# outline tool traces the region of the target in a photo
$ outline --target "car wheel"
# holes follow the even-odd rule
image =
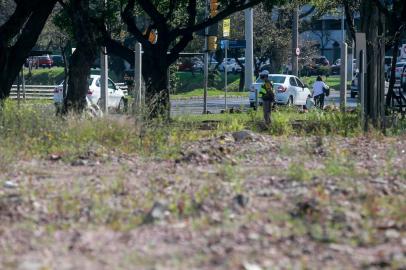
[[[117,112],[121,113],[125,111],[126,106],[126,102],[125,102],[124,98],[121,98],[117,108]]]
[[[250,102],[250,108],[255,108],[255,102]]]
[[[356,97],[356,93],[355,92],[351,92],[350,96],[351,98],[355,98]]]
[[[290,96],[288,100],[287,106],[291,107],[292,105],[293,107],[293,96]]]

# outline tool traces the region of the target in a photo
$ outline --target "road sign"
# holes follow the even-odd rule
[[[230,19],[224,19],[223,22],[223,37],[229,37],[230,35]]]
[[[299,56],[301,52],[300,49],[301,48],[296,48],[296,52],[295,50],[296,54],[296,56]]]
[[[226,48],[225,47],[225,42],[227,41],[228,43],[228,48],[242,48],[242,49],[246,48],[246,40],[223,40],[222,39],[220,44],[222,49]]]

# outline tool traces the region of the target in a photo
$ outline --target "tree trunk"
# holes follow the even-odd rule
[[[77,48],[71,57],[69,64],[68,89],[66,98],[64,101],[63,113],[67,113],[72,110],[80,114],[85,108],[86,104],[86,96],[89,89],[88,80],[90,74],[90,70],[99,53],[99,50],[97,44],[97,30],[95,25],[90,20],[90,13],[89,0],[72,0],[69,13],[74,27],[74,36],[77,44]]]
[[[392,99],[394,99],[394,87],[396,80],[395,76],[396,70],[396,60],[398,56],[398,51],[400,44],[400,33],[396,33],[393,48],[392,56],[392,60],[390,70],[389,69],[390,73],[388,75],[390,79],[388,92],[386,98],[386,106],[390,106]]]
[[[26,4],[18,5],[13,15],[8,22],[7,22],[0,27],[0,100],[3,100],[9,96],[12,85],[14,81],[30,53],[31,49],[34,47],[41,32],[55,4],[56,0],[42,0],[40,6],[37,5],[28,12]],[[9,48],[9,44],[18,36],[18,38],[14,45]]]
[[[143,65],[142,73],[145,82],[146,90],[145,95],[148,112],[147,111],[149,119],[155,118],[162,117],[166,120],[169,119],[170,109],[169,76],[168,78],[169,66],[167,63],[166,56],[166,50],[159,53],[157,53],[155,49],[154,51],[144,50]]]
[[[363,0],[361,6],[362,30],[366,33],[367,45],[367,50],[366,54],[367,60],[365,89],[366,101],[366,106],[365,111],[367,123],[371,124],[375,127],[380,127],[383,116],[383,111],[381,110],[383,102],[381,93],[385,90],[382,87],[382,82],[384,79],[384,75],[382,72],[382,57],[384,57],[381,52],[381,46],[385,46],[382,41],[384,22],[383,14],[379,10],[373,0]]]
[[[90,70],[93,63],[97,56],[89,57],[86,49],[82,47],[78,47],[75,51],[71,58],[69,65],[68,88],[67,94],[64,103],[63,113],[65,114],[69,112],[69,111],[73,111],[77,113],[81,113],[85,109],[86,105],[86,96],[89,90],[88,79],[90,75]]]

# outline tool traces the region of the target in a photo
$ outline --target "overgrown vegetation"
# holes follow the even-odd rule
[[[91,269],[99,269],[99,258],[103,257],[103,265],[113,268],[118,261],[123,269],[138,268],[143,269],[152,265],[168,269],[197,268],[238,269],[250,262],[267,268],[269,259],[274,265],[283,259],[283,265],[317,269],[338,265],[348,268],[363,268],[383,263],[392,269],[405,264],[404,257],[400,256],[405,227],[404,180],[404,129],[397,129],[396,137],[386,137],[379,133],[363,134],[358,125],[357,112],[344,114],[335,111],[300,113],[294,108],[279,108],[272,113],[273,127],[264,130],[261,114],[251,111],[246,113],[211,115],[190,115],[175,117],[169,122],[142,122],[139,117],[113,115],[100,119],[72,116],[57,118],[50,104],[22,103],[19,110],[15,101],[6,101],[0,113],[0,268],[11,269],[37,258],[43,268],[50,268],[58,257],[58,266],[70,264],[78,268],[85,262],[92,263]],[[244,139],[235,139],[235,131],[250,130]],[[47,250],[47,260],[38,259],[35,253]],[[275,257],[269,257],[267,251],[275,248]],[[315,245],[323,249],[323,260]],[[242,251],[234,250],[234,246],[243,247]],[[385,247],[385,253],[375,254]],[[279,252],[286,249],[289,253]]]

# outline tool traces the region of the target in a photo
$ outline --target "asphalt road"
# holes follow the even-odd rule
[[[171,100],[171,115],[194,114],[202,114],[203,110],[203,98],[199,99],[175,100]],[[225,103],[224,98],[217,98],[209,97],[207,104],[208,111],[212,113],[219,113],[225,109]],[[249,110],[249,102],[248,98],[227,98],[228,109],[232,108],[245,110]],[[333,91],[330,96],[326,98],[325,105],[333,104],[339,106],[339,91]],[[347,97],[347,107],[357,107],[357,98],[350,98],[350,93],[348,90]]]

